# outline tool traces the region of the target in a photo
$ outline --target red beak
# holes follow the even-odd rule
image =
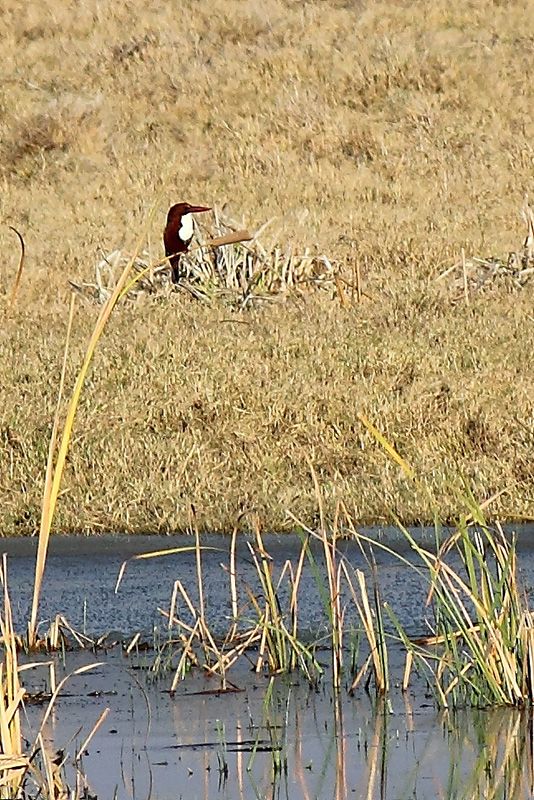
[[[209,207],[199,206],[189,206],[188,213],[198,213],[210,211],[213,210]]]

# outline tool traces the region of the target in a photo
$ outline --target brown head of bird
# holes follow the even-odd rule
[[[179,266],[180,258],[180,254],[188,250],[194,232],[192,214],[210,211],[212,208],[201,206],[194,206],[184,202],[175,204],[171,207],[168,213],[166,226],[164,232],[164,238],[165,254],[169,259],[171,266],[171,281],[178,284],[181,276]]]

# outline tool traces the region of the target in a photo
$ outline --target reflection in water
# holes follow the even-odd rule
[[[500,709],[439,713],[424,701],[424,686],[409,695],[394,692],[390,700],[377,701],[365,695],[350,699],[344,691],[334,697],[327,682],[314,691],[296,677],[270,680],[241,671],[237,681],[242,692],[213,694],[213,682],[198,675],[189,676],[172,699],[164,682],[141,686],[124,669],[111,665],[97,673],[72,679],[68,695],[61,700],[45,734],[58,746],[67,745],[72,755],[105,706],[111,709],[105,724],[99,729],[82,763],[91,791],[100,798],[113,797],[138,800],[185,797],[189,800],[346,800],[392,800],[398,798],[461,800],[520,800],[534,796],[532,712]],[[43,709],[28,709],[34,728]],[[143,695],[146,691],[150,705],[150,723]],[[98,693],[116,691],[113,696]]]
[[[531,711],[517,712],[492,709],[485,711],[474,711],[469,715],[463,715],[458,719],[451,713],[443,715],[443,723],[446,728],[450,755],[449,785],[456,790],[460,778],[456,764],[461,763],[465,750],[472,753],[472,767],[463,779],[463,798],[520,798],[533,796],[533,738],[532,715]],[[447,797],[461,796],[450,791]]]

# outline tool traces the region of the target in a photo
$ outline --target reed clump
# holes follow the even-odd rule
[[[197,575],[197,597],[192,597],[179,579],[175,582],[169,609],[159,609],[166,621],[169,637],[155,657],[153,671],[157,674],[172,667],[174,674],[171,687],[172,692],[192,667],[201,667],[207,674],[220,678],[222,691],[234,686],[228,678],[231,668],[239,661],[247,659],[256,673],[283,675],[297,669],[314,685],[324,672],[315,654],[316,641],[303,638],[298,621],[299,589],[303,566],[308,550],[305,541],[296,566],[287,560],[275,577],[271,558],[264,546],[261,533],[257,526],[254,544],[248,543],[250,557],[255,568],[258,584],[257,591],[241,582],[236,561],[236,528],[231,540],[227,572],[231,615],[227,620],[217,619],[217,631],[211,629],[205,610],[210,596],[204,586],[202,560],[203,548],[197,529],[195,547]],[[135,559],[167,556],[168,550],[135,556]],[[126,565],[125,561],[118,576],[116,591],[118,591]],[[285,604],[281,598],[281,589],[288,599]]]
[[[166,621],[167,637],[156,649],[152,670],[156,676],[172,670],[171,693],[192,668],[201,668],[206,674],[219,679],[222,691],[235,691],[231,671],[239,661],[247,661],[255,672],[275,676],[298,672],[315,688],[327,672],[321,658],[329,656],[330,668],[328,679],[336,696],[346,682],[353,693],[361,685],[369,689],[373,684],[377,694],[385,695],[389,690],[388,646],[378,583],[374,581],[373,594],[369,594],[364,572],[353,568],[337,547],[339,532],[337,527],[331,536],[324,528],[321,532],[308,530],[303,533],[300,551],[296,560],[275,565],[256,523],[253,539],[247,545],[251,562],[255,569],[255,586],[243,581],[236,556],[237,528],[232,535],[227,565],[220,565],[227,575],[230,615],[209,615],[210,593],[204,578],[203,553],[214,548],[202,546],[199,531],[195,530],[195,545],[135,555],[131,560],[144,560],[195,549],[197,582],[194,592],[187,590],[180,579],[176,579],[168,608],[158,609]],[[324,612],[324,625],[314,631],[303,623],[302,606],[307,607],[310,600],[309,589],[304,600],[301,582],[306,566],[313,572],[315,590]],[[359,620],[361,647],[348,667],[345,617],[353,603]],[[322,560],[320,564],[310,546],[314,540],[321,545]],[[128,562],[124,562],[119,572],[116,587],[118,592]],[[128,653],[134,651],[140,638],[136,634],[126,649]]]
[[[430,674],[429,682],[441,707],[509,705],[519,707],[534,703],[534,653],[533,616],[528,597],[518,581],[515,539],[508,540],[498,522],[491,528],[483,514],[491,499],[480,506],[467,489],[463,501],[469,512],[463,515],[443,542],[439,541],[440,526],[436,524],[437,553],[420,545],[408,529],[400,524],[400,529],[415,555],[414,561],[398,556],[429,582],[427,604],[433,613],[434,623],[432,635],[414,639],[409,637],[397,619],[394,608],[387,609],[407,652],[403,688],[407,690],[414,660]],[[362,421],[388,455],[416,485],[418,478],[412,467],[372,423],[360,414]],[[349,528],[359,542],[395,554],[391,547],[376,542],[359,532],[349,518]]]
[[[167,622],[168,638],[157,652],[152,670],[157,674],[170,668],[174,673],[171,692],[192,668],[199,668],[221,680],[221,690],[233,690],[231,670],[241,659],[249,662],[255,671],[279,676],[298,670],[314,687],[325,675],[321,654],[330,654],[329,680],[336,694],[345,684],[353,694],[359,687],[374,687],[376,694],[387,696],[391,690],[390,653],[402,646],[407,653],[402,686],[404,692],[410,688],[414,667],[432,691],[440,708],[512,706],[518,708],[531,705],[534,700],[534,616],[518,579],[514,538],[507,538],[500,526],[490,527],[484,519],[482,509],[471,503],[471,510],[448,535],[441,537],[437,551],[422,546],[408,529],[399,528],[412,551],[408,556],[359,532],[342,505],[338,510],[337,525],[331,532],[306,530],[298,558],[275,567],[258,530],[248,547],[257,578],[257,587],[242,584],[236,559],[236,530],[232,538],[227,570],[231,613],[225,620],[219,615],[213,629],[205,612],[210,600],[203,576],[201,537],[196,531],[197,596],[186,590],[180,579],[176,581],[169,608],[160,610]],[[380,568],[375,566],[373,553],[382,549],[418,573],[428,586],[427,603],[430,635],[410,637],[399,622],[394,603],[388,606],[380,596]],[[302,604],[301,580],[306,563],[312,571],[318,600],[324,604],[324,625],[314,633],[303,627],[300,612]],[[357,568],[336,548],[340,530],[357,540],[369,569]],[[346,617],[357,618],[357,628],[349,631],[357,636],[360,644],[355,658],[349,647]],[[323,546],[320,566],[310,546],[314,539]],[[143,559],[168,555],[165,550],[133,557]],[[120,587],[125,561],[116,587]]]
[[[531,705],[534,700],[534,619],[527,596],[519,582],[515,541],[506,538],[500,526],[490,527],[478,513],[476,523],[461,523],[435,554],[417,546],[409,532],[404,532],[429,574],[429,603],[433,610],[435,625],[432,634],[413,641],[403,636],[408,652],[409,665],[414,660],[425,670],[440,705],[444,707],[511,705],[519,707]]]
[[[330,298],[337,296],[347,282],[340,265],[334,264],[323,254],[312,254],[310,246],[296,252],[291,246],[278,244],[276,234],[266,241],[266,224],[252,236],[244,228],[215,208],[211,225],[204,221],[198,226],[195,243],[180,261],[181,277],[179,283],[173,286],[169,281],[169,263],[151,262],[148,250],[137,254],[132,264],[132,282],[127,294],[130,299],[139,300],[144,294],[159,302],[168,300],[172,292],[181,292],[192,298],[209,305],[216,303],[234,310],[242,310],[275,302],[284,302],[292,293],[303,298],[312,290],[321,290]],[[95,282],[71,281],[72,287],[83,297],[97,303],[103,303],[111,294],[130,257],[118,249],[104,256],[95,264]],[[243,241],[231,241],[223,246],[215,243],[242,237]]]
[[[75,755],[73,762],[76,766],[77,780],[75,788],[67,786],[65,771],[68,754],[55,750],[46,740],[43,732],[55,706],[57,698],[72,675],[81,674],[99,665],[90,664],[77,669],[56,684],[54,662],[20,663],[19,654],[21,641],[13,626],[7,571],[7,559],[4,553],[0,566],[0,581],[2,589],[2,608],[0,612],[0,649],[2,659],[0,663],[0,798],[10,800],[21,798],[42,798],[46,800],[76,800],[86,796],[86,784],[82,773],[78,766],[80,754]],[[49,665],[50,671],[50,697],[46,704],[36,732],[29,741],[24,727],[23,718],[28,694],[21,677],[28,670]],[[105,718],[105,714],[97,721],[82,745],[81,753]]]

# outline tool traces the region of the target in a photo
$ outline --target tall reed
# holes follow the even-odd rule
[[[89,340],[67,408],[65,419],[62,426],[60,420],[60,409],[62,401],[66,366],[73,313],[73,303],[71,302],[64,359],[59,386],[58,400],[48,454],[35,572],[33,597],[28,632],[28,642],[30,647],[35,647],[37,635],[37,617],[42,583],[48,550],[50,534],[67,454],[70,444],[74,422],[84,384],[98,344],[113,310],[117,303],[125,286],[137,253],[141,248],[147,228],[155,209],[155,204],[151,211],[134,248],[134,254],[124,268],[114,289],[102,307]],[[61,428],[59,446],[56,454],[56,442]]]

